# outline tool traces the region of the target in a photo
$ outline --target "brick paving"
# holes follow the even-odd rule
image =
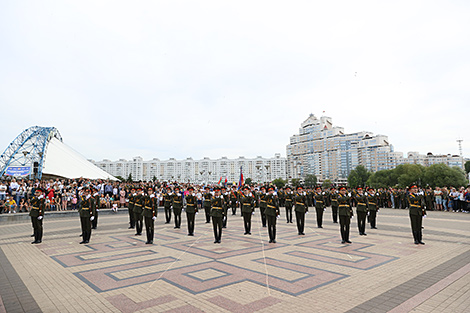
[[[253,216],[252,236],[243,235],[243,222],[240,215],[229,215],[227,229],[223,229],[222,244],[213,244],[212,224],[205,224],[203,214],[197,215],[195,237],[187,236],[184,214],[181,229],[173,229],[173,224],[164,224],[162,213],[157,219],[154,245],[145,245],[146,236],[134,236],[134,230],[127,229],[127,214],[100,216],[98,229],[93,232],[90,244],[80,246],[80,224],[78,216],[71,214],[58,218],[45,219],[43,244],[31,245],[31,223],[26,219],[0,224],[0,312],[274,312],[470,312],[470,214],[442,212],[430,212],[424,221],[423,240],[427,245],[413,245],[407,210],[382,209],[379,213],[377,230],[367,229],[368,236],[359,236],[355,219],[351,223],[351,245],[341,245],[338,223],[333,225],[329,209],[324,216],[324,229],[316,228],[315,213],[307,215],[305,236],[298,236],[295,224],[286,224],[283,216],[278,220],[277,244],[269,244],[267,230],[261,226],[259,214]]]

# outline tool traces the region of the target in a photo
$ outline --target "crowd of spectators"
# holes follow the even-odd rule
[[[46,211],[55,211],[76,210],[79,201],[80,191],[84,186],[93,187],[100,195],[100,208],[122,207],[125,206],[126,192],[125,184],[117,182],[101,180],[73,179],[75,180],[64,179],[46,180],[41,181],[37,180],[17,179],[13,178],[12,180],[0,180],[0,214],[5,213],[10,213],[29,212],[30,208],[30,201],[38,187],[45,190],[46,206]]]
[[[166,192],[166,186],[171,184],[155,182],[140,183],[129,183],[104,180],[73,179],[30,180],[13,178],[6,180],[0,180],[0,213],[7,213],[30,212],[30,200],[34,194],[36,188],[40,187],[46,191],[46,211],[53,211],[76,210],[79,202],[80,190],[84,187],[90,187],[101,196],[99,208],[119,208],[126,207],[126,200],[131,187],[138,186],[145,188],[152,187],[156,193]],[[462,187],[438,187],[434,189],[428,187],[421,190],[425,197],[427,210],[433,210],[469,213],[470,209],[470,185],[468,188]],[[386,207],[400,209],[407,209],[405,201],[407,190],[396,188],[379,188],[380,207]],[[202,195],[203,185],[180,183],[184,191],[189,185],[195,187],[199,207],[202,202]],[[328,193],[329,189],[325,187],[324,191]],[[260,186],[254,186],[256,190]]]

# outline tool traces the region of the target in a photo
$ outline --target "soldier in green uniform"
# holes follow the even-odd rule
[[[285,207],[285,194],[286,196],[285,186],[284,188],[280,188],[278,192],[279,206],[281,207]]]
[[[210,193],[210,189],[207,185],[205,188],[205,190],[203,196],[203,206],[205,213],[206,223],[210,223],[210,218],[211,204],[212,194]]]
[[[372,229],[377,229],[376,224],[376,218],[378,210],[377,207],[377,195],[375,192],[374,188],[369,188],[367,194],[367,200],[369,212],[369,222],[371,226]]]
[[[325,207],[325,203],[326,201],[324,195],[320,186],[316,187],[313,197],[314,195],[316,213],[317,225],[318,228],[322,228],[323,214]]]
[[[352,210],[350,206],[350,200],[351,198],[349,194],[346,194],[346,187],[342,186],[339,188],[338,201],[338,211],[340,226],[340,231],[343,245],[345,243],[353,243],[349,240],[350,226],[350,220],[353,215]]]
[[[425,202],[426,210],[433,210],[433,206],[435,197],[434,198],[434,193],[433,189],[429,186],[427,186],[425,193]]]
[[[158,200],[154,193],[153,188],[149,187],[147,191],[147,195],[143,197],[144,199],[144,206],[142,216],[143,214],[144,219],[146,232],[147,240],[146,244],[153,244],[154,234],[154,222],[157,216]]]
[[[230,203],[230,199],[229,192],[228,193],[225,187],[222,187],[221,190],[221,195],[223,196],[224,200],[224,205],[223,210],[224,208],[223,224],[223,228],[226,228],[227,226],[228,212],[228,208]]]
[[[244,235],[251,235],[251,221],[252,215],[254,211],[254,200],[253,196],[250,191],[250,189],[248,186],[244,186],[243,189],[243,193],[241,193],[239,198],[241,205],[241,210],[244,222],[244,225],[245,231]]]
[[[129,223],[129,229],[133,229],[135,227],[134,210],[134,197],[136,196],[135,192],[135,188],[131,188],[129,193],[128,194],[127,198],[128,202]]]
[[[415,244],[420,244],[424,245],[424,242],[422,240],[422,219],[425,214],[424,204],[424,200],[422,195],[418,194],[418,189],[416,185],[412,185],[410,188],[410,192],[408,196],[409,209],[409,213],[411,224],[411,226]]]
[[[137,194],[134,198],[134,217],[136,229],[136,236],[138,235],[142,235],[143,223],[143,214],[142,216],[144,205],[144,200],[143,189],[139,187],[137,190]]]
[[[335,187],[331,187],[331,190],[329,195],[332,211],[332,215],[333,223],[338,223],[338,202],[337,197],[338,199],[338,194]]]
[[[284,202],[286,214],[287,223],[293,223],[292,220],[292,210],[294,202],[294,195],[289,185],[284,188],[286,189],[284,193]]]
[[[167,187],[167,192],[164,194],[163,199],[164,203],[165,219],[165,224],[169,224],[171,221],[172,210],[171,205],[172,207],[173,196],[172,192],[171,187]]]
[[[97,228],[99,209],[101,204],[100,201],[100,196],[98,191],[98,187],[97,189],[96,187],[95,192],[93,195],[95,206],[96,207],[95,214],[94,218],[92,222],[92,229],[96,229]]]
[[[297,191],[294,196],[295,209],[297,229],[298,229],[298,235],[305,235],[304,231],[305,219],[305,215],[308,211],[308,200],[306,194],[301,186],[297,186]]]
[[[187,188],[188,192],[189,192],[185,198],[186,200],[186,210],[188,229],[188,236],[194,236],[195,220],[195,216],[198,211],[197,206],[197,198],[195,194],[194,193],[194,187],[191,186]]]
[[[86,244],[90,242],[91,236],[91,222],[93,221],[95,212],[95,205],[93,199],[90,194],[90,190],[87,188],[83,188],[83,194],[80,200],[79,208],[79,212],[81,224],[82,234],[83,234],[81,244]]]
[[[368,210],[367,205],[367,197],[364,193],[362,188],[360,187],[358,188],[357,189],[357,193],[355,197],[356,202],[357,222],[358,226],[359,234],[362,235],[366,236],[365,230],[366,220]]]
[[[259,205],[261,218],[263,227],[266,227],[266,215],[265,213],[267,205],[266,202],[266,190],[265,186],[261,186],[259,194]]]
[[[177,186],[174,188],[175,192],[172,197],[172,204],[175,222],[175,226],[174,229],[179,229],[181,224],[181,216],[183,205],[183,195],[180,191],[180,188],[181,187]]]
[[[45,206],[45,201],[42,189],[38,188],[35,191],[35,196],[31,200],[31,209],[29,215],[31,219],[34,232],[34,240],[31,244],[37,244],[42,242],[43,230],[43,221]]]
[[[402,209],[406,209],[408,207],[407,198],[407,194],[406,190],[404,190],[400,189],[400,208]]]
[[[267,221],[268,231],[270,240],[269,243],[276,243],[276,218],[280,215],[278,198],[274,193],[274,187],[270,186],[268,189],[268,193],[265,197],[266,203],[266,208],[265,212]]]
[[[223,217],[225,213],[224,209],[225,203],[224,197],[221,194],[221,189],[217,185],[214,189],[215,194],[211,201],[211,217],[213,225],[214,236],[215,240],[214,243],[221,243],[222,230],[223,222]]]
[[[236,186],[232,186],[232,190],[230,192],[230,206],[232,210],[232,215],[236,215],[236,211],[238,204],[238,191],[236,190]]]

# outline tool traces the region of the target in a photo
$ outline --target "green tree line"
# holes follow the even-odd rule
[[[416,164],[404,164],[389,170],[383,170],[373,173],[369,171],[362,165],[358,166],[352,171],[348,177],[348,183],[350,187],[369,186],[376,188],[397,187],[403,188],[413,184],[417,184],[421,186],[441,187],[444,186],[466,186],[468,182],[464,171],[458,167],[450,167],[444,164],[436,164],[426,167]]]

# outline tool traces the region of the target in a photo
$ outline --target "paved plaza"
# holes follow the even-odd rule
[[[187,236],[186,218],[183,212],[182,229],[173,229],[173,224],[164,224],[162,211],[157,218],[154,245],[146,245],[145,231],[142,236],[134,236],[135,231],[128,228],[128,216],[124,214],[100,215],[97,230],[93,231],[90,245],[80,245],[80,223],[77,212],[60,218],[45,218],[43,244],[31,245],[31,222],[26,219],[12,223],[0,222],[0,312],[227,312],[470,312],[470,214],[442,212],[430,212],[424,220],[423,240],[427,245],[414,245],[407,210],[383,209],[379,211],[377,230],[367,229],[367,236],[358,236],[356,219],[351,220],[351,245],[341,244],[338,224],[332,224],[330,208],[325,212],[323,229],[316,228],[315,213],[311,212],[307,215],[305,236],[298,236],[295,224],[287,224],[281,208],[282,216],[278,219],[277,244],[268,243],[267,228],[262,228],[258,211],[254,216],[252,235],[244,235],[242,217],[229,215],[221,244],[213,244],[212,224],[205,224],[203,213],[196,216],[195,237]]]

